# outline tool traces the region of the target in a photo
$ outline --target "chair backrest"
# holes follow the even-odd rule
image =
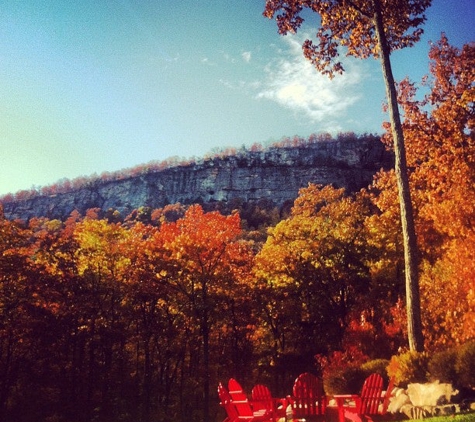
[[[309,373],[302,373],[295,381],[293,388],[292,407],[293,415],[298,417],[312,415],[322,415],[325,413],[326,403],[326,399],[323,393],[322,385],[320,379]]]
[[[375,415],[380,413],[379,407],[383,400],[382,392],[383,390],[383,380],[381,375],[374,373],[369,376],[365,381],[363,385],[360,397],[361,397],[361,408],[359,411],[360,414],[371,415]]]
[[[231,378],[228,383],[228,388],[231,399],[231,401],[235,408],[239,416],[252,417],[253,415],[253,411],[248,399],[241,386],[235,379]]]
[[[239,382],[233,378],[231,378],[228,382],[228,387],[229,393],[232,399],[233,400],[237,400],[239,401],[248,399],[247,396]]]
[[[229,421],[233,421],[238,420],[238,413],[234,405],[233,405],[231,397],[228,391],[222,384],[223,383],[219,383],[218,386],[218,395],[220,400],[220,404],[225,410],[227,414],[228,418]]]
[[[269,411],[274,412],[275,408],[274,400],[271,393],[269,389],[266,385],[258,384],[253,387],[251,393],[253,409],[256,410],[265,409]]]

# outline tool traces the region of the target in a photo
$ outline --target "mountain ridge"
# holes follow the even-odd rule
[[[272,201],[278,208],[297,197],[299,189],[313,183],[346,188],[351,193],[370,184],[375,173],[382,168],[390,168],[393,164],[393,154],[386,149],[377,136],[367,135],[360,137],[354,135],[291,146],[275,147],[256,151],[248,150],[229,155],[211,158],[205,160],[112,180],[97,179],[85,182],[83,186],[67,192],[39,194],[23,200],[3,201],[3,210],[6,218],[28,220],[34,217],[45,217],[64,220],[75,210],[84,215],[88,209],[98,208],[104,212],[116,209],[123,218],[139,207],[161,208],[169,204],[180,203],[184,205],[195,203],[206,205],[210,208],[219,203],[225,205],[234,201],[253,202],[265,199]]]

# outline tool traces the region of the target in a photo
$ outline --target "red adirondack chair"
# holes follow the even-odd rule
[[[231,412],[232,415],[235,409],[238,418],[232,419],[229,413],[230,418],[230,422],[238,422],[242,421],[255,422],[273,422],[272,415],[267,409],[253,410],[249,401],[240,384],[235,379],[231,378],[228,383],[228,389],[231,400],[230,401],[234,409]]]
[[[251,394],[252,400],[251,404],[254,411],[265,409],[271,416],[273,421],[276,421],[281,418],[285,418],[286,415],[287,401],[285,398],[281,399],[277,398],[273,398],[271,393],[268,387],[262,384],[258,384],[253,387]]]
[[[303,418],[307,421],[310,420],[323,420],[327,404],[320,379],[309,373],[302,373],[295,381],[293,388],[293,394],[289,399],[292,410],[292,420],[296,422]]]
[[[220,400],[220,404],[226,412],[227,416],[223,422],[231,422],[238,421],[238,415],[237,411],[235,407],[232,403],[231,397],[227,389],[220,382],[218,385],[218,395]]]
[[[387,411],[393,386],[392,378],[385,393],[383,393],[383,378],[378,374],[371,374],[365,381],[360,395],[338,395],[334,396],[337,402],[339,413],[339,418],[340,422],[344,422],[348,419],[354,422],[370,421],[374,420],[376,416],[384,415]],[[352,403],[346,403],[349,399]]]

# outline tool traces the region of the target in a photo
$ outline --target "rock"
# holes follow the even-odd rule
[[[447,383],[439,383],[439,381],[435,381],[435,382],[423,384],[416,383],[408,385],[407,394],[412,404],[417,407],[432,407],[448,403],[450,403],[452,396],[457,394],[457,391],[453,389],[452,385]]]
[[[375,173],[382,168],[390,168],[393,164],[393,157],[375,135],[367,137],[324,141],[299,147],[271,148],[264,151],[248,151],[231,156],[198,161],[188,165],[180,165],[162,170],[116,180],[102,181],[98,179],[89,181],[73,191],[48,195],[38,195],[24,200],[3,203],[5,218],[27,220],[33,217],[42,217],[66,219],[74,209],[83,215],[89,208],[98,208],[104,212],[110,209],[118,211],[124,218],[132,211],[141,207],[161,208],[169,204],[180,203],[185,205],[194,203],[205,204],[229,204],[237,200],[247,203],[267,199],[280,209],[286,202],[296,200],[299,189],[313,183],[345,188],[351,193],[369,185]]]
[[[438,406],[433,409],[432,414],[434,416],[444,416],[456,414],[457,408],[455,405],[448,405],[446,406]]]
[[[411,402],[408,395],[401,389],[396,389],[400,391],[395,391],[394,390],[393,395],[390,399],[390,402],[388,406],[388,412],[393,413],[397,413],[401,411],[401,409],[404,405],[411,404]]]
[[[400,413],[404,414],[407,418],[412,419],[413,419],[413,417],[414,411],[413,413],[414,406],[411,404],[404,404],[400,409]]]

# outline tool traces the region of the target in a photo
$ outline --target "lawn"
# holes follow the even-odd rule
[[[475,422],[475,413],[469,413],[465,414],[461,414],[445,416],[434,417],[430,418],[420,419],[421,421],[428,422]]]

